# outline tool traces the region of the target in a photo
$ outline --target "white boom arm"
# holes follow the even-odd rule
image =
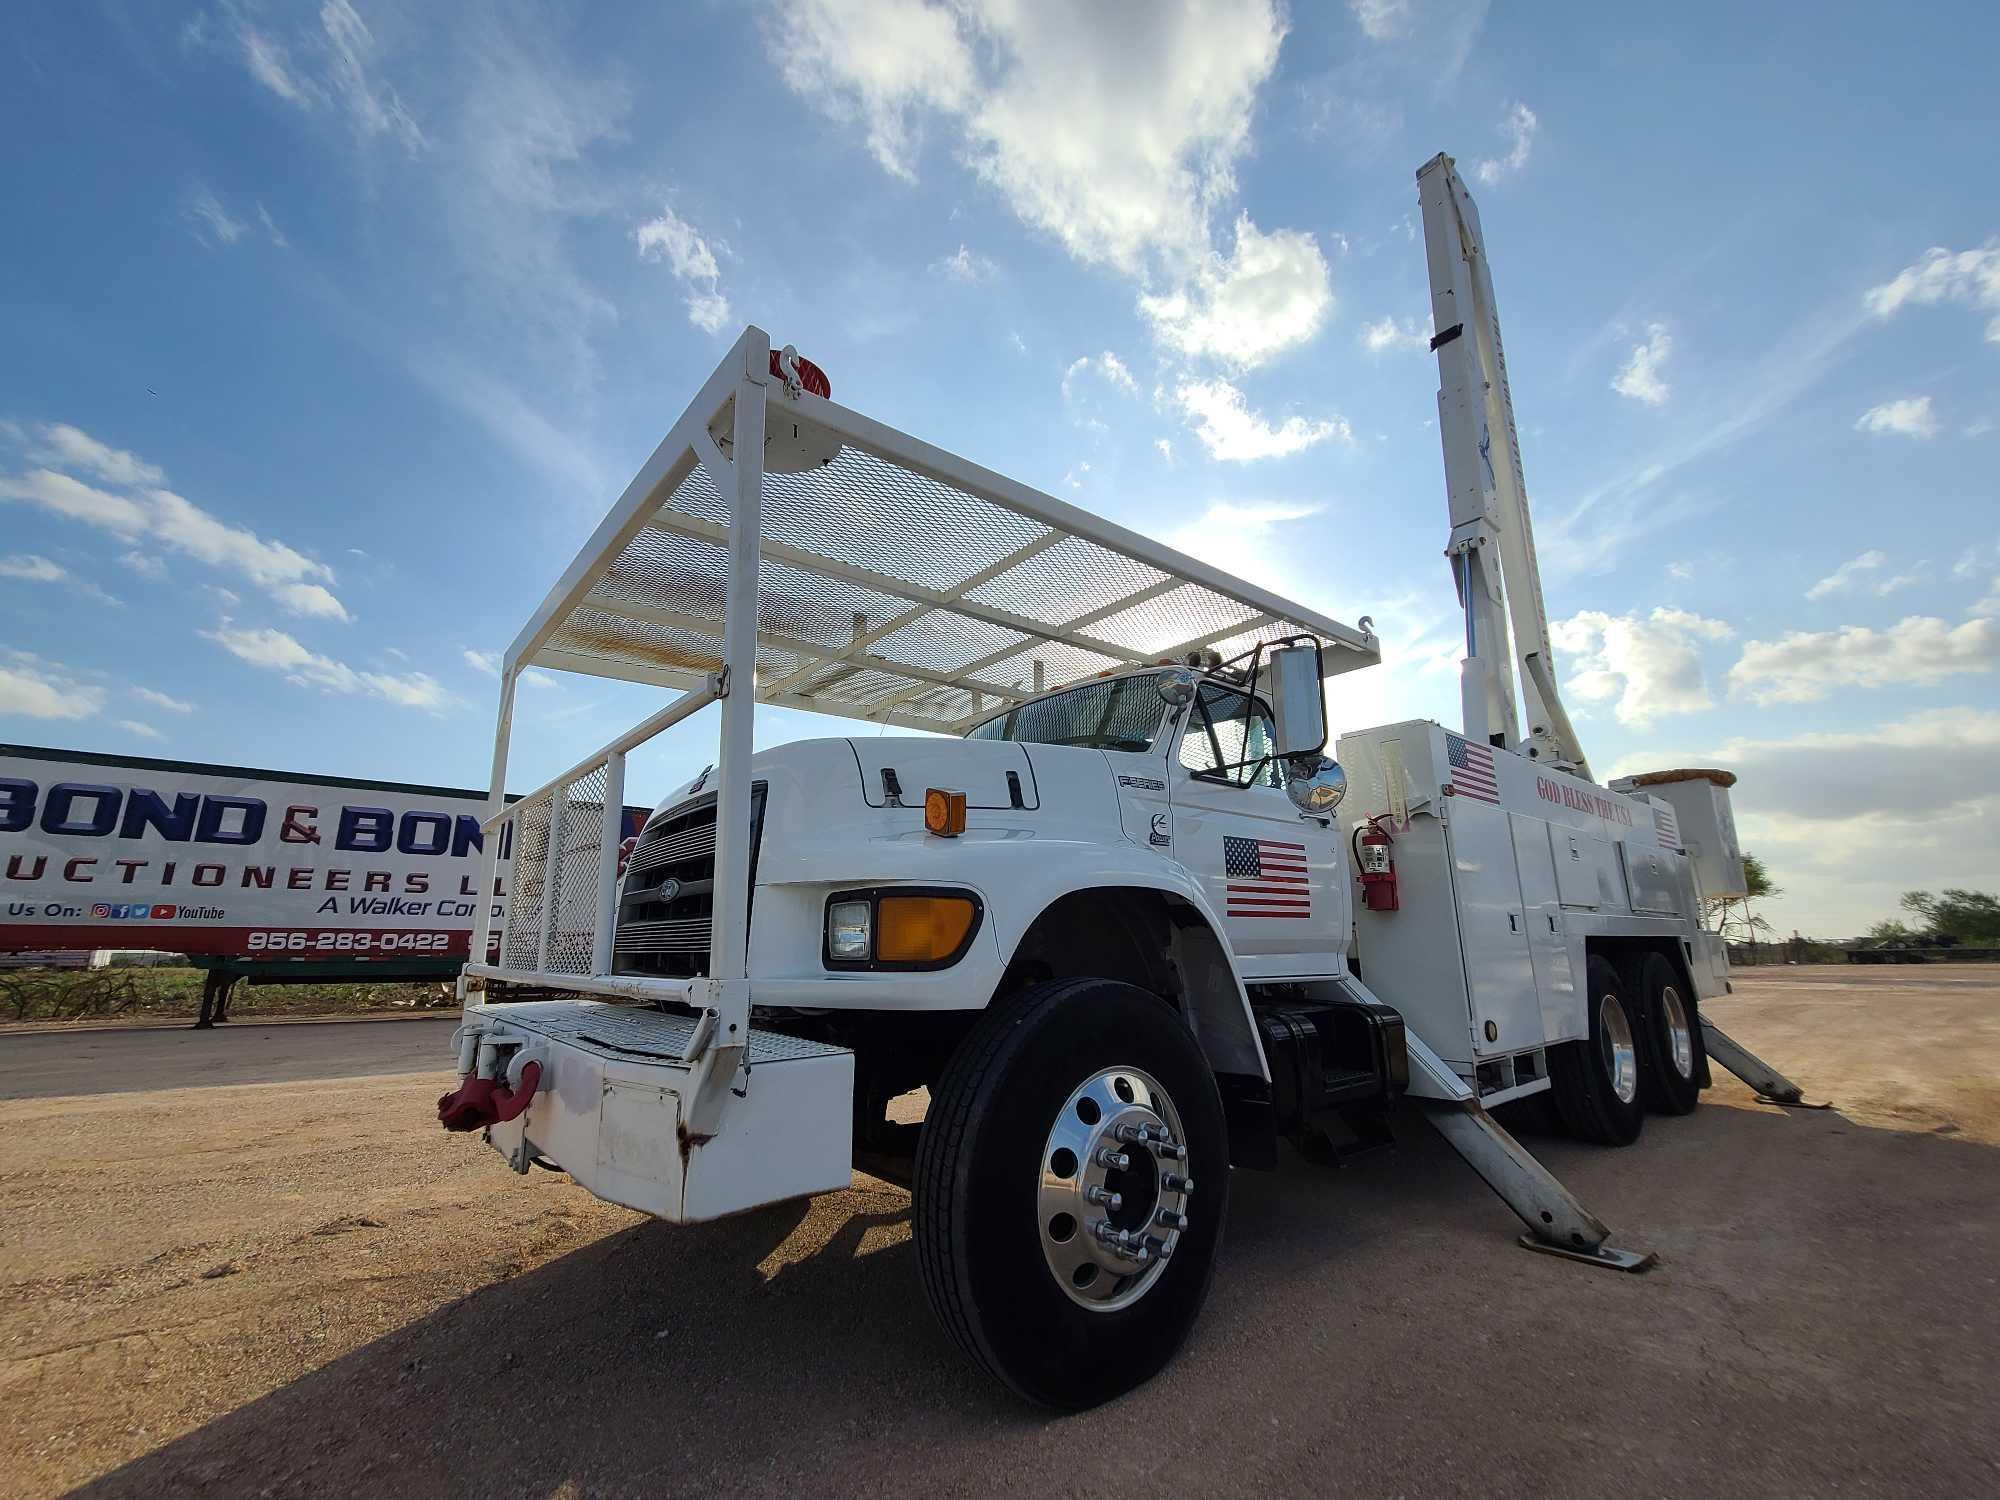
[[[1589,777],[1588,765],[1558,694],[1498,317],[1477,211],[1450,157],[1441,153],[1417,171],[1433,301],[1434,348],[1440,366],[1439,419],[1452,523],[1448,555],[1466,620],[1467,651],[1461,681],[1465,735]],[[1517,705],[1516,658],[1520,662],[1519,701],[1527,709],[1525,735]]]

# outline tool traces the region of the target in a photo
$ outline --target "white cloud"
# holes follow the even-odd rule
[[[1275,426],[1249,410],[1243,393],[1229,382],[1219,380],[1185,380],[1175,390],[1175,400],[1209,454],[1220,461],[1246,461],[1292,454],[1331,438],[1352,442],[1352,429],[1342,417],[1309,420],[1294,413]]]
[[[159,487],[163,471],[65,424],[42,427],[42,456],[63,455],[74,465],[137,487],[137,494],[114,494],[48,469],[35,469],[18,476],[0,476],[0,499],[22,499],[59,515],[101,528],[130,543],[144,539],[217,568],[240,575],[268,591],[289,611],[325,618],[348,618],[345,608],[326,586],[336,581],[332,570],[288,545],[224,521],[172,491]],[[164,568],[153,553],[134,549],[120,559],[127,566],[149,577],[164,577]]]
[[[1258,367],[1285,350],[1312,339],[1335,303],[1327,263],[1312,234],[1296,230],[1260,231],[1245,212],[1236,219],[1234,253],[1229,257],[1207,254],[1188,278],[1167,294],[1140,296],[1138,305],[1163,343],[1190,357],[1210,357],[1236,370]]]
[[[1787,632],[1775,641],[1749,641],[1729,674],[1731,695],[1763,704],[1819,701],[1838,689],[1933,684],[1952,674],[1989,672],[2000,657],[2000,621],[1978,617],[1954,628],[1936,617],[1909,616],[1883,631],[1854,625],[1827,632]]]
[[[450,701],[440,684],[424,672],[397,674],[358,671],[337,660],[312,652],[289,634],[270,628],[238,628],[225,618],[216,630],[199,632],[248,664],[283,672],[288,680],[338,694],[375,696],[396,705],[437,710]]]
[[[1955,253],[1941,247],[1934,247],[1888,282],[1868,290],[1863,301],[1868,311],[1878,318],[1888,318],[1905,305],[1937,305],[1950,302],[1997,314],[1986,326],[1985,338],[2000,344],[2000,238],[1976,249]]]
[[[1935,436],[1940,427],[1932,410],[1930,397],[1926,395],[1895,400],[1878,405],[1865,412],[1854,424],[1855,430],[1874,433],[1886,433],[1925,439]]]
[[[1580,700],[1595,703],[1611,702],[1618,723],[1643,729],[1663,715],[1689,713],[1713,707],[1701,661],[1701,645],[1728,639],[1734,632],[1727,623],[1680,610],[1656,608],[1646,615],[1635,613],[1619,616],[1586,610],[1551,625],[1551,644],[1574,659],[1574,666],[1565,686]]]
[[[36,554],[15,554],[0,558],[0,576],[31,582],[56,582],[68,576],[66,570],[51,560]]]
[[[730,306],[720,287],[719,265],[707,241],[669,207],[663,207],[659,216],[638,225],[632,234],[642,260],[665,261],[683,287],[689,320],[694,326],[713,335],[730,319]]]
[[[158,581],[166,579],[167,571],[164,561],[156,556],[134,550],[121,554],[118,560],[122,565],[144,577]]]
[[[103,481],[125,487],[163,484],[165,476],[161,469],[140,459],[130,452],[110,447],[70,424],[54,423],[38,427],[40,442],[30,456],[57,469],[86,470]]]
[[[171,712],[186,714],[192,712],[193,707],[192,703],[146,687],[139,686],[132,689],[132,695],[142,701]]]
[[[1173,455],[1173,448],[1170,440],[1163,437],[1155,439],[1154,445],[1164,461],[1171,462]]]
[[[11,663],[0,664],[0,715],[19,715],[36,718],[71,720],[90,718],[101,710],[105,695],[101,688],[74,681],[63,668],[21,652],[10,652]]]
[[[275,222],[263,202],[257,201],[256,208],[259,220],[272,243],[279,248],[289,248],[290,242]]]
[[[353,618],[338,598],[321,585],[313,583],[291,583],[278,586],[272,590],[273,598],[288,612],[299,616],[336,619],[342,622],[350,622]]]
[[[1685,561],[1678,560],[1667,563],[1665,570],[1669,577],[1678,581],[1684,581],[1691,580],[1694,576],[1694,570],[1693,565]]]
[[[1664,404],[1670,393],[1670,386],[1661,378],[1660,369],[1672,351],[1672,338],[1665,325],[1656,322],[1648,325],[1646,342],[1633,346],[1629,359],[1612,381],[1611,388],[1623,396],[1655,406]]]
[[[990,279],[996,274],[997,268],[991,260],[970,250],[963,242],[956,252],[932,263],[930,270],[949,279],[963,283],[970,284]]]
[[[500,652],[461,647],[462,659],[475,670],[492,677],[499,677],[502,660]],[[558,688],[561,684],[557,677],[540,669],[526,668],[521,672],[520,681],[524,684],[541,688]]]
[[[1887,562],[1886,554],[1872,548],[1843,563],[1830,574],[1820,579],[1806,590],[1805,597],[1809,600],[1817,600],[1832,594],[1847,591],[1866,575],[1880,570]]]
[[[205,187],[198,187],[191,192],[183,212],[192,225],[194,236],[204,244],[232,245],[248,231],[248,224],[230,215],[211,190]]]
[[[1377,321],[1364,324],[1360,332],[1360,341],[1371,354],[1390,352],[1428,352],[1430,334],[1416,319],[1399,321],[1390,316],[1385,316]]]
[[[145,531],[149,522],[146,510],[133,500],[88,486],[70,477],[45,469],[36,469],[19,476],[0,476],[0,499],[26,500],[58,515],[105,529],[129,540]]]
[[[1509,141],[1508,151],[1501,157],[1481,160],[1474,169],[1479,180],[1489,186],[1497,185],[1522,170],[1528,162],[1539,127],[1537,115],[1523,103],[1516,102],[1509,106],[1502,119],[1500,129]]]
[[[344,113],[355,135],[362,140],[384,135],[394,138],[414,157],[428,143],[418,122],[394,88],[369,76],[377,49],[373,34],[348,0],[324,0],[318,9],[318,31],[305,27],[296,39],[302,52],[312,63],[299,66],[286,43],[261,29],[238,6],[225,7],[230,27],[249,75],[273,95],[298,108],[309,112],[331,104]],[[197,41],[203,33],[189,32]]]
[[[1244,369],[1311,336],[1333,303],[1324,260],[1312,235],[1296,230],[1259,231],[1246,215],[1236,218],[1235,249],[1226,258],[1215,251],[1211,220],[1236,192],[1235,166],[1249,148],[1252,109],[1277,60],[1287,24],[1273,0],[1193,0],[1172,7],[933,4],[923,0],[795,0],[777,8],[766,28],[768,46],[789,87],[836,121],[860,124],[871,152],[886,171],[913,183],[925,128],[948,132],[962,157],[1026,225],[1051,235],[1079,263],[1110,266],[1140,282],[1142,308],[1164,342],[1188,354],[1211,354]]]
[[[1107,350],[1097,357],[1082,356],[1071,363],[1065,371],[1061,384],[1061,392],[1065,401],[1072,400],[1076,393],[1076,382],[1085,374],[1094,373],[1115,388],[1134,395],[1138,389],[1129,368],[1113,351]]]
[[[1288,502],[1252,503],[1218,502],[1209,506],[1200,517],[1168,533],[1167,545],[1208,562],[1230,574],[1291,592],[1285,558],[1287,538],[1280,528],[1320,514],[1321,506]]]
[[[1348,0],[1348,5],[1365,36],[1374,41],[1396,40],[1406,33],[1410,19],[1410,0]]]
[[[317,578],[332,580],[332,570],[281,542],[261,538],[246,528],[227,524],[174,492],[155,488],[145,493],[150,506],[149,529],[153,536],[173,549],[222,570],[237,572],[258,585],[274,590],[285,584]]]
[[[129,719],[120,719],[113,721],[114,726],[125,730],[142,738],[155,740],[163,738],[158,730],[143,722]]]
[[[414,155],[426,145],[423,131],[394,88],[371,79],[368,70],[376,48],[373,35],[348,0],[326,0],[320,10],[327,78],[336,99],[344,106],[355,132],[364,138],[380,135],[392,136]]]

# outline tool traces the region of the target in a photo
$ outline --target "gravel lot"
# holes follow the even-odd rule
[[[1639,1145],[1619,1153],[1534,1135],[1528,1141],[1627,1244],[1659,1250],[1663,1264],[1643,1278],[1611,1274],[1516,1249],[1514,1219],[1410,1112],[1397,1151],[1331,1172],[1292,1160],[1276,1175],[1238,1174],[1217,1286],[1191,1345],[1168,1373],[1121,1403],[1061,1420],[1025,1408],[963,1364],[928,1317],[910,1253],[907,1196],[860,1176],[852,1190],[692,1229],[673,1229],[603,1205],[550,1173],[520,1180],[492,1153],[431,1123],[450,1024],[415,1021],[161,1033],[131,1030],[0,1036],[0,1493],[261,1493],[581,1495],[690,1492],[1298,1492],[1367,1494],[1996,1493],[2000,1480],[2000,967],[1771,970],[1741,978],[1715,1019],[1837,1109],[1794,1113],[1761,1106],[1725,1075],[1690,1119],[1653,1119]]]

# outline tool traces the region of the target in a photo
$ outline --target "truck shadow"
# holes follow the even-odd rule
[[[1691,1284],[1744,1272],[1773,1276],[1772,1297],[1821,1295],[1784,1286],[1782,1237],[1832,1237],[1885,1316],[1923,1316],[1929,1275],[1893,1245],[1873,1248],[1881,1220],[1922,1207],[1969,1263],[1994,1252],[2000,1197],[1991,1149],[1924,1133],[1865,1129],[1834,1114],[1779,1117],[1728,1100],[1684,1120],[1655,1120],[1633,1150],[1613,1153],[1537,1135],[1528,1142],[1600,1215],[1637,1237],[1666,1234],[1678,1276],[1622,1277],[1520,1252],[1511,1243],[1519,1225],[1409,1107],[1397,1119],[1399,1147],[1339,1170],[1311,1167],[1289,1154],[1277,1174],[1236,1174],[1223,1270],[1191,1347],[1142,1397],[1062,1420],[1025,1408],[965,1361],[934,1324],[918,1284],[904,1193],[862,1178],[852,1191],[689,1229],[643,1223],[456,1301],[120,1468],[78,1492],[96,1497],[182,1493],[539,1494],[823,1489],[839,1473],[839,1488],[1007,1488],[1007,1455],[1040,1465],[1051,1420],[1092,1441],[1146,1441],[1160,1395],[1195,1413],[1258,1387],[1303,1322],[1327,1319],[1386,1376],[1404,1368],[1395,1321],[1418,1313],[1506,1325],[1528,1306],[1651,1305],[1662,1328],[1715,1288]],[[1934,1185],[1896,1196],[1919,1159],[1925,1184],[1952,1183],[1941,1223]],[[1840,1223],[1829,1224],[1823,1203],[1844,1197]],[[1760,1216],[1747,1233],[1737,1198]],[[1340,1379],[1369,1379],[1365,1360]]]

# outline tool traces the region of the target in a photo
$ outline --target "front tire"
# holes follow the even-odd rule
[[[1618,971],[1602,956],[1591,956],[1587,966],[1589,1034],[1585,1040],[1566,1043],[1549,1051],[1549,1066],[1555,1106],[1567,1130],[1579,1139],[1615,1146],[1628,1145],[1638,1138],[1646,1120],[1640,1087],[1640,1051],[1633,1010],[1627,1004]]]
[[[1185,1340],[1207,1296],[1227,1204],[1228,1150],[1222,1105],[1210,1069],[1181,1017],[1161,999],[1128,984],[1085,978],[1039,984],[995,1006],[963,1041],[933,1092],[915,1160],[913,1232],[926,1296],[941,1322],[967,1353],[1027,1400],[1062,1409],[1083,1409],[1121,1395],[1158,1373]]]

